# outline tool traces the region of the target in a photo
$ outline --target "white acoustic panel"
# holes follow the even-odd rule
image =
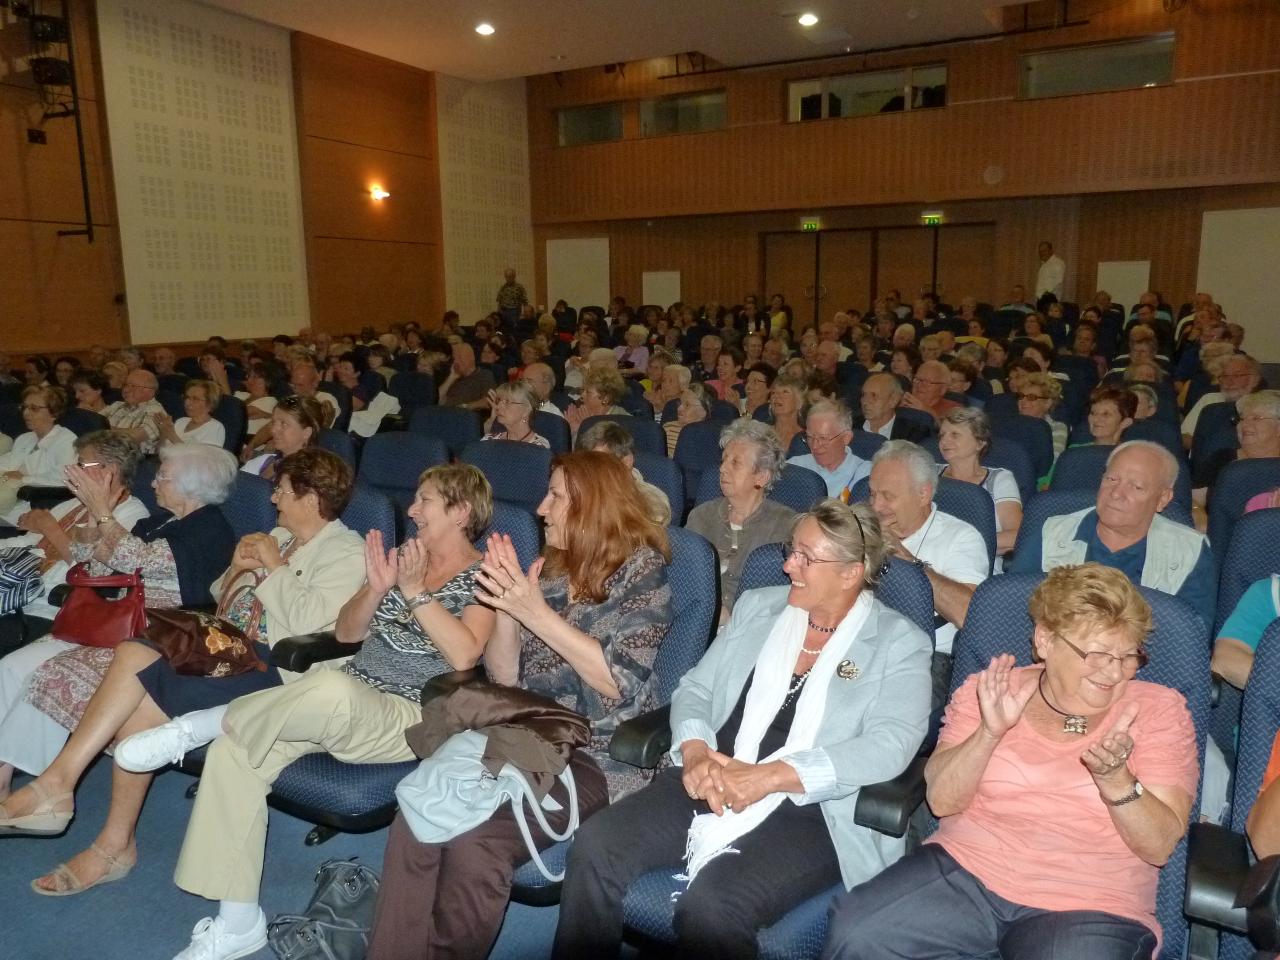
[[[496,294],[506,268],[514,268],[532,303],[540,303],[535,287],[528,156],[526,91],[523,79],[480,84],[436,74],[437,118],[445,273],[446,307],[458,311],[463,322],[469,325],[496,309]]]
[[[642,273],[642,304],[668,305],[681,301],[681,271],[646,271]],[[598,301],[603,306],[607,301]]]
[[[1113,301],[1128,309],[1137,303],[1140,295],[1150,289],[1150,273],[1151,263],[1148,259],[1141,261],[1103,261],[1098,263],[1095,290],[1108,292]]]
[[[184,0],[99,0],[97,5],[106,101],[132,342],[136,344],[203,339],[215,333],[234,339],[295,331],[309,322],[289,39],[287,31]]]
[[[1245,350],[1264,363],[1280,362],[1280,323],[1276,314],[1276,304],[1280,302],[1280,272],[1274,268],[1280,263],[1280,208],[1264,208],[1212,211],[1203,214],[1199,264],[1196,290],[1211,293],[1230,321],[1240,323],[1246,330]]]

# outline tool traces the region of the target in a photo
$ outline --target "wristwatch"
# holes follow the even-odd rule
[[[115,518],[110,514],[106,514],[108,515],[100,516],[95,518],[98,524],[105,524],[109,523]]]
[[[407,601],[407,608],[411,611],[416,611],[417,609],[430,603],[435,599],[434,595],[428,591],[424,591]]]
[[[1143,786],[1140,781],[1135,780],[1133,788],[1130,793],[1115,800],[1107,800],[1103,798],[1105,803],[1109,806],[1115,807],[1130,803],[1139,799],[1143,796],[1145,791]]]

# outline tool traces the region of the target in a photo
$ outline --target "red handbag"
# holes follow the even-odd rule
[[[124,640],[144,636],[147,625],[143,579],[140,568],[131,574],[90,575],[88,563],[77,563],[69,569],[66,580],[71,589],[55,618],[50,632],[57,639],[86,646],[113,648]],[[108,599],[96,592],[101,588],[124,589],[123,595],[116,599]]]

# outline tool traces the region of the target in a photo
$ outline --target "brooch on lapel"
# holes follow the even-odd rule
[[[861,673],[860,668],[851,660],[844,660],[839,663],[836,669],[836,674],[840,679],[849,680],[854,680],[860,677]]]

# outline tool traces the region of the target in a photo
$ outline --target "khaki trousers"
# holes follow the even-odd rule
[[[213,900],[258,901],[267,829],[267,795],[282,770],[302,755],[324,751],[345,762],[385,763],[416,759],[404,739],[404,731],[422,718],[419,705],[397,695],[382,692],[343,672],[317,671],[294,682],[233,700],[224,721],[225,735],[216,739],[209,749],[195,804],[175,872],[175,883],[184,890]]]

